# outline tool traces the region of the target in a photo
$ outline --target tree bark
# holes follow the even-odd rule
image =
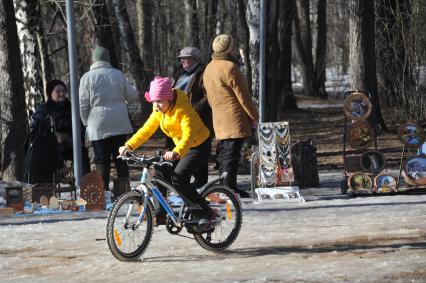
[[[138,30],[139,36],[139,45],[141,49],[142,60],[144,63],[145,69],[153,73],[154,68],[153,57],[153,47],[152,32],[153,28],[152,21],[153,6],[150,0],[137,0],[137,4],[138,9],[137,9],[139,32]]]
[[[251,72],[252,82],[252,94],[255,100],[257,101],[259,97],[259,57],[260,33],[259,35],[260,30],[259,23],[260,17],[259,13],[260,5],[259,0],[249,0],[247,4],[246,13],[247,22],[249,29],[249,34],[250,38],[249,42],[250,48],[249,47],[250,52],[249,57],[252,73]]]
[[[121,39],[122,49],[125,54],[127,58],[127,63],[131,73],[137,85],[140,92],[148,89],[149,83],[152,75],[145,71],[143,63],[140,57],[139,52],[129,20],[124,0],[113,0],[114,8],[117,19],[117,22],[120,33]],[[152,110],[150,105],[141,96],[142,112],[143,120],[146,120]]]
[[[267,5],[267,14],[268,14],[266,26],[268,30],[266,38],[266,82],[265,93],[266,109],[268,109],[265,116],[265,122],[270,121],[277,121],[278,99],[280,95],[279,84],[278,78],[279,74],[278,70],[279,66],[280,51],[278,39],[278,25],[280,6],[280,2],[276,0],[271,0]]]
[[[326,0],[318,0],[317,5],[317,38],[315,68],[315,89],[317,94],[321,97],[326,97],[327,93],[325,88],[326,72],[326,64],[327,42],[327,16],[326,12],[327,2]]]
[[[294,0],[285,0],[280,7],[281,20],[282,31],[280,31],[280,48],[279,69],[278,74],[280,78],[279,83],[280,94],[283,96],[283,100],[279,107],[278,112],[282,110],[289,110],[297,108],[296,100],[293,93],[291,73],[292,57],[292,24],[294,16],[295,8],[295,4]]]
[[[23,0],[14,0],[15,12],[20,47],[23,71],[24,86],[28,118],[35,111],[35,107],[44,101],[43,90],[43,82],[40,72],[33,71],[42,69],[40,65],[39,50],[37,40],[37,31],[39,24],[39,10],[38,2]]]
[[[6,181],[23,180],[24,166],[24,148],[23,143],[27,126],[26,122],[25,99],[25,92],[23,86],[23,79],[21,58],[18,50],[19,43],[13,5],[13,1],[0,1],[0,67],[2,71],[0,73],[0,94],[0,116],[1,136],[0,140],[1,152],[1,167],[2,179]]]
[[[310,96],[319,96],[323,97],[327,96],[325,89],[325,70],[327,42],[326,25],[326,0],[318,0],[317,5],[317,28],[316,32],[317,36],[317,43],[315,47],[316,52],[314,57],[312,53],[313,51],[313,43],[312,39],[313,35],[311,20],[311,9],[310,0],[297,0],[297,5],[295,5],[296,15],[294,19],[295,31],[295,43],[302,66],[302,75],[305,95]]]
[[[243,43],[244,66],[245,75],[250,92],[253,93],[252,90],[252,72],[251,61],[249,60],[250,56],[250,33],[246,17],[246,6],[244,0],[238,0],[238,7],[239,11],[240,23],[244,32]]]
[[[350,73],[352,89],[368,91],[370,94],[370,99],[373,105],[373,110],[368,120],[372,125],[377,126],[379,123],[384,129],[386,127],[381,113],[378,96],[376,68],[375,43],[375,25],[374,2],[367,0],[350,0],[349,3],[350,12],[349,17],[349,49],[350,55],[349,59],[350,65]]]

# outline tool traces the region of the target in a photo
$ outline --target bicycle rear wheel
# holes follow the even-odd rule
[[[218,252],[223,250],[230,246],[234,242],[238,235],[242,224],[242,209],[239,201],[231,189],[223,185],[214,185],[201,194],[209,203],[211,208],[215,209],[220,216],[221,220],[209,231],[201,234],[195,233],[194,236],[195,240],[206,250]]]
[[[110,250],[115,257],[122,261],[131,261],[135,260],[141,256],[147,247],[151,239],[153,231],[152,207],[149,201],[142,222],[138,224],[138,219],[142,209],[143,209],[143,198],[140,193],[134,192],[128,192],[120,197],[114,204],[112,209],[110,212],[107,220],[106,233],[107,242]]]

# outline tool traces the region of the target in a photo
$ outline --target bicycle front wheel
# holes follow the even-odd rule
[[[106,233],[107,242],[110,250],[115,257],[122,261],[131,261],[135,260],[141,256],[147,247],[151,239],[153,231],[152,207],[149,201],[141,222],[138,220],[142,210],[144,209],[143,204],[143,198],[140,193],[134,192],[128,192],[120,197],[114,204],[112,209],[109,214],[107,222]]]
[[[209,203],[210,207],[216,210],[220,216],[220,220],[212,229],[207,232],[199,234],[194,234],[195,240],[206,250],[218,252],[223,250],[230,246],[234,242],[238,235],[241,228],[242,220],[242,209],[239,201],[231,189],[223,185],[214,185],[201,194]]]

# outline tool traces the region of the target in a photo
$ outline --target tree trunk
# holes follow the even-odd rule
[[[253,93],[252,90],[252,72],[251,61],[249,60],[250,56],[250,33],[248,25],[246,18],[246,9],[245,2],[242,0],[238,0],[238,7],[239,11],[240,23],[244,32],[243,43],[244,68],[245,74],[245,75],[250,92]]]
[[[317,38],[315,68],[315,89],[317,94],[322,97],[326,97],[327,93],[325,88],[326,72],[327,34],[327,27],[326,0],[318,0],[317,7]]]
[[[373,105],[373,110],[368,120],[372,125],[376,126],[380,123],[383,128],[386,128],[381,112],[378,97],[376,67],[375,44],[375,25],[374,2],[367,0],[351,0],[349,3],[350,12],[349,21],[349,27],[350,31],[349,35],[350,69],[350,74],[352,85],[352,89],[368,91],[370,94],[370,99]]]
[[[196,1],[194,0],[184,0],[185,17],[184,20],[184,45],[187,46],[199,46],[198,29],[198,17]]]
[[[285,0],[280,7],[281,20],[282,31],[279,32],[280,36],[280,48],[279,69],[278,73],[280,77],[279,82],[280,95],[283,97],[283,101],[280,104],[278,111],[285,110],[296,109],[297,107],[296,101],[293,93],[291,73],[292,57],[292,24],[294,16],[295,8],[295,4],[294,0]]]
[[[316,96],[315,91],[315,82],[314,65],[312,53],[312,36],[310,18],[310,0],[297,0],[297,4],[295,7],[297,12],[294,23],[295,25],[295,44],[297,48],[296,50],[302,65],[302,75],[303,79],[304,91],[305,95],[310,96]]]
[[[143,63],[140,57],[139,52],[129,20],[124,0],[113,0],[114,8],[117,19],[118,28],[120,32],[122,48],[127,58],[127,63],[131,73],[137,85],[140,92],[148,90],[149,83],[152,76],[147,72],[144,69]],[[150,115],[151,110],[151,106],[141,97],[142,111],[143,121]]]
[[[137,0],[136,4],[138,8],[137,9],[138,24],[139,28],[138,30],[139,36],[138,35],[139,41],[139,45],[142,52],[141,56],[144,63],[145,69],[153,73],[154,68],[153,59],[153,50],[152,29],[153,31],[152,18],[153,6],[150,0]]]
[[[296,16],[294,21],[295,27],[295,43],[302,66],[302,73],[305,95],[310,96],[319,96],[324,97],[327,95],[325,89],[325,70],[327,42],[326,27],[326,0],[318,0],[317,5],[318,14],[316,23],[317,29],[316,33],[317,39],[315,58],[312,53],[313,51],[313,44],[312,40],[313,34],[311,20],[311,13],[310,0],[297,0],[296,11]]]
[[[0,116],[1,136],[0,140],[1,152],[1,167],[2,179],[6,181],[23,180],[24,166],[24,149],[23,142],[25,139],[26,126],[25,95],[23,84],[22,66],[19,51],[16,47],[19,46],[13,3],[12,1],[0,1],[0,67],[2,71],[0,73],[0,94]]]
[[[280,94],[278,77],[280,77],[278,70],[279,65],[280,51],[278,39],[278,24],[280,7],[280,3],[276,0],[271,0],[267,5],[267,20],[266,27],[268,30],[266,38],[266,85],[265,98],[267,111],[265,116],[265,122],[270,121],[272,122],[277,121],[278,99]]]
[[[43,84],[40,72],[33,71],[41,68],[40,63],[39,52],[37,40],[37,31],[39,24],[39,7],[35,1],[19,0],[14,0],[16,20],[17,20],[17,27],[19,39],[23,71],[24,86],[28,118],[30,117],[35,110],[36,106],[44,101],[43,90]]]
[[[93,9],[93,13],[95,22],[94,24],[95,34],[97,41],[97,45],[104,47],[109,50],[110,56],[110,62],[113,67],[118,68],[118,62],[115,51],[115,45],[113,40],[110,40],[113,38],[113,34],[111,26],[110,19],[107,7],[105,0],[96,0],[92,7]]]
[[[249,42],[250,50],[249,58],[252,72],[251,76],[252,78],[252,94],[255,100],[257,101],[259,97],[259,50],[260,30],[259,23],[260,17],[259,13],[260,5],[259,0],[249,0],[247,4],[246,10],[246,14],[247,22],[249,29],[249,34],[250,38]]]
[[[201,2],[205,2],[204,15],[205,26],[204,33],[204,40],[201,45],[203,53],[205,53],[207,61],[205,62],[209,61],[210,57],[212,53],[212,43],[215,36],[216,35],[215,30],[217,23],[218,0],[209,0],[205,1],[198,1]]]

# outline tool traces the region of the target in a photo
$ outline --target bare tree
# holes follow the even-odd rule
[[[142,53],[142,60],[144,63],[145,69],[153,72],[154,67],[153,58],[153,47],[152,32],[153,28],[152,25],[152,21],[153,5],[151,0],[137,0],[136,2],[138,22],[139,45],[141,49]]]
[[[424,96],[425,84],[420,75],[426,60],[424,48],[425,40],[424,21],[424,14],[426,11],[426,5],[423,1],[403,0],[405,1],[387,0],[379,0],[377,4],[377,13],[378,17],[377,21],[378,33],[377,41],[378,45],[380,83],[380,94],[383,101],[394,109],[391,113],[394,119],[417,120],[421,120],[425,118],[426,106],[426,100]]]
[[[326,35],[326,0],[318,0],[317,5],[317,28],[316,32],[317,38],[317,42],[315,48],[316,52],[315,57],[312,53],[313,48],[313,33],[311,21],[311,9],[310,0],[297,0],[296,10],[297,12],[294,18],[295,30],[295,43],[302,67],[302,72],[305,95],[314,96],[327,96],[325,89]]]
[[[376,68],[375,43],[375,25],[374,2],[367,0],[349,0],[350,11],[349,16],[349,23],[350,33],[349,37],[350,63],[350,76],[353,90],[363,90],[369,92],[373,106],[373,111],[368,120],[374,125],[380,124],[384,129],[386,127],[381,113],[378,96]]]
[[[15,48],[19,45],[14,9],[12,1],[0,1],[0,68],[2,71],[0,73],[0,94],[0,119],[1,135],[0,139],[1,153],[1,167],[2,179],[6,181],[19,180],[23,180],[24,164],[24,148],[23,143],[27,126],[26,123],[26,117],[25,94],[23,86],[23,80],[22,67],[19,49]]]
[[[243,49],[243,55],[245,59],[244,62],[244,67],[245,75],[248,85],[250,91],[252,92],[252,69],[250,59],[249,61],[250,55],[250,33],[246,17],[246,12],[245,14],[246,8],[245,1],[241,0],[238,0],[238,6],[240,22],[243,32],[243,41],[242,39],[243,45],[242,43]]]
[[[35,110],[36,106],[44,101],[43,90],[43,85],[41,73],[33,70],[41,70],[39,51],[37,39],[37,33],[40,18],[38,1],[14,0],[15,12],[17,23],[17,28],[18,32],[23,70],[22,68],[23,74],[27,111],[29,118]]]
[[[291,72],[292,62],[292,40],[291,42],[292,34],[293,20],[295,9],[295,4],[294,0],[284,0],[280,7],[280,25],[279,38],[280,52],[278,72],[277,76],[278,76],[277,80],[279,81],[279,90],[278,90],[283,98],[277,109],[277,115],[281,110],[288,109],[296,109],[297,107],[296,101],[293,93]]]
[[[121,38],[122,49],[126,55],[127,59],[127,63],[131,73],[135,80],[137,84],[140,91],[147,90],[152,75],[145,71],[144,66],[139,54],[139,50],[134,37],[133,31],[129,22],[129,18],[124,0],[113,0],[113,3]],[[142,107],[142,116],[144,117],[143,121],[148,117],[151,111],[150,105],[143,99],[141,99]]]
[[[249,42],[250,48],[249,47],[250,52],[250,56],[249,58],[252,72],[251,76],[252,80],[252,85],[251,87],[253,96],[258,99],[259,95],[259,47],[260,41],[259,43],[260,38],[259,21],[259,11],[260,7],[259,0],[249,0],[247,4],[246,11],[247,22],[249,29],[249,36],[250,38]]]

